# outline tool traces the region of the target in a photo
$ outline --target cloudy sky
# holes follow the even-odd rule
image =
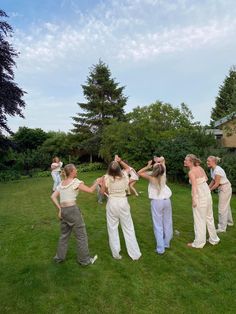
[[[26,119],[14,118],[9,120],[9,125],[15,132],[19,126],[40,127],[46,131],[51,130],[69,131],[72,127],[72,117],[80,110],[77,102],[84,101],[81,85],[85,83],[90,68],[101,58],[110,68],[112,75],[121,86],[126,86],[125,95],[129,97],[126,112],[131,111],[133,107],[148,105],[158,100],[178,106],[184,101],[192,111],[195,119],[203,124],[209,123],[211,111],[220,86],[228,73],[231,66],[236,64],[236,9],[235,0],[94,0],[1,0],[0,7],[9,15],[8,22],[14,29],[14,46],[20,53],[18,60],[15,79],[19,86],[28,92],[25,98],[27,106],[24,112]]]

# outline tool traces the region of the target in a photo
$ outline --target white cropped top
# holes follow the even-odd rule
[[[69,184],[65,186],[64,186],[61,182],[57,188],[57,192],[58,190],[60,194],[60,203],[67,202],[76,201],[76,197],[77,197],[79,191],[78,188],[81,183],[83,183],[84,182],[76,178],[74,178]]]
[[[122,171],[123,175],[122,177],[116,177],[115,180],[112,176],[106,175],[105,176],[105,186],[107,187],[109,195],[109,197],[126,197],[126,191],[128,187],[129,182],[129,178],[127,173],[124,170],[123,173]]]

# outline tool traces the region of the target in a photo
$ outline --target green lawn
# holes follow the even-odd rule
[[[97,253],[99,257],[96,264],[86,267],[79,266],[76,261],[75,239],[71,238],[67,259],[63,264],[55,264],[52,260],[56,249],[59,233],[59,225],[55,209],[50,200],[52,182],[51,178],[34,178],[0,185],[0,313],[31,313],[35,314],[44,313],[178,313],[236,313],[236,227],[231,227],[227,233],[220,235],[221,243],[214,247],[208,244],[201,251],[187,248],[186,243],[193,240],[193,225],[189,187],[170,183],[173,193],[172,201],[174,228],[181,233],[174,236],[171,249],[162,256],[158,256],[154,251],[155,245],[147,191],[147,182],[140,180],[136,186],[141,193],[139,197],[129,197],[137,237],[142,254],[141,260],[134,262],[128,257],[122,237],[122,261],[114,260],[111,256],[108,244],[105,216],[105,204],[101,205],[97,204],[95,195],[80,193],[79,202],[86,223],[91,254]],[[83,173],[80,177],[89,185],[101,172]],[[236,198],[233,197],[232,206],[235,219]],[[215,218],[217,213],[216,209],[217,199],[214,194]]]

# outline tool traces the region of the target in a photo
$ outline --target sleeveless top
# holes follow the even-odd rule
[[[109,198],[112,197],[126,197],[126,191],[128,187],[129,182],[129,178],[127,173],[124,171],[122,171],[122,177],[118,177],[114,178],[113,177],[109,175],[105,175],[105,186],[106,186],[108,190]]]
[[[171,189],[166,185],[166,174],[163,174],[159,185],[158,185],[156,180],[154,179],[149,181],[148,189],[148,193],[149,199],[168,199],[171,197],[172,193]]]

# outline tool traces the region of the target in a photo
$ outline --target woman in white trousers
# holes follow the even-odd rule
[[[188,244],[189,247],[196,248],[203,248],[206,243],[206,229],[208,230],[209,236],[209,243],[213,245],[218,244],[220,240],[217,235],[215,227],[213,214],[211,193],[207,183],[208,179],[204,170],[200,165],[201,161],[193,154],[190,154],[185,157],[184,164],[189,170],[188,176],[192,187],[192,204],[194,223],[194,228],[195,238],[193,242]]]
[[[118,227],[120,222],[124,237],[127,250],[128,254],[133,260],[137,260],[141,257],[141,253],[137,242],[133,223],[130,211],[130,206],[127,199],[126,195],[126,191],[128,187],[129,182],[129,178],[126,169],[128,170],[128,166],[123,162],[120,157],[116,156],[114,161],[110,163],[107,174],[105,175],[102,183],[101,192],[106,192],[108,195],[108,199],[106,207],[107,229],[108,229],[109,243],[113,258],[117,259],[121,259],[120,251],[121,251],[119,234]],[[124,168],[123,172],[121,169],[120,164]]]
[[[156,162],[153,166],[151,173],[148,173],[148,170],[152,168],[152,160],[150,160],[146,166],[137,172],[143,178],[149,181],[148,192],[149,199],[151,200],[151,211],[153,224],[153,228],[156,241],[156,250],[157,254],[164,254],[166,249],[170,247],[170,243],[173,236],[172,210],[171,202],[170,198],[172,194],[171,190],[169,188],[166,184],[166,170],[165,166],[164,157],[156,157]]]
[[[218,189],[219,194],[218,211],[218,227],[217,231],[218,233],[223,232],[225,232],[227,228],[227,224],[229,226],[233,226],[234,222],[233,221],[231,209],[230,205],[230,201],[232,196],[232,189],[231,184],[226,175],[224,170],[218,165],[220,158],[218,157],[213,156],[209,156],[207,159],[207,165],[210,169],[212,181],[210,182],[209,187],[211,191],[217,189]]]

